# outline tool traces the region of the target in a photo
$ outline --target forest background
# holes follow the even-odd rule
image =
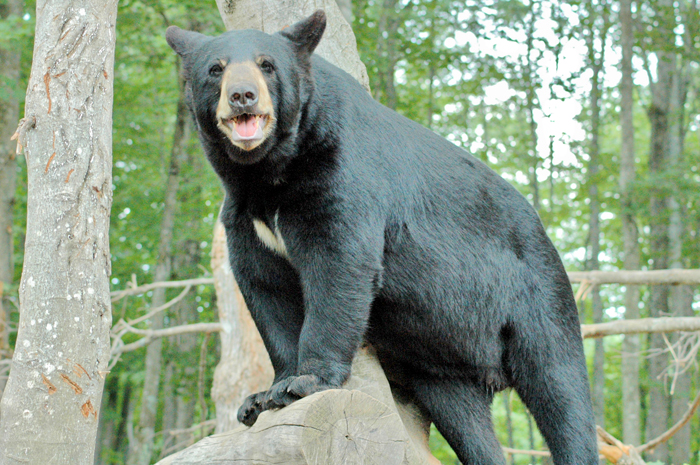
[[[700,19],[697,0],[632,1],[630,18],[620,17],[630,1],[498,0],[357,0],[340,4],[352,24],[374,98],[472,152],[518,188],[536,207],[568,270],[700,268],[699,111]],[[213,35],[225,31],[214,2],[122,0],[119,5],[114,92],[114,193],[110,237],[113,291],[134,283],[209,277],[212,234],[222,196],[219,183],[203,156],[182,101],[176,57],[164,41],[164,29],[172,24]],[[147,428],[155,433],[151,459],[174,451],[211,430],[215,411],[209,393],[219,348],[218,337],[187,333],[150,344],[148,368],[145,349],[122,353],[107,379],[102,407],[97,464],[140,463],[134,446]],[[640,444],[667,430],[683,414],[700,386],[697,368],[698,332],[649,336],[615,336],[585,341],[598,424],[626,443]],[[3,139],[0,169],[0,209],[0,235],[11,233],[11,254],[0,248],[2,310],[7,316],[7,329],[0,332],[0,390],[3,386],[18,319],[18,298],[26,220],[26,166],[22,156],[9,157],[11,144]],[[645,317],[697,315],[700,307],[696,286],[624,286],[612,284],[596,287],[578,295],[582,323]],[[22,108],[31,62],[35,5],[32,1],[0,0],[0,108],[2,137],[13,132]],[[492,416],[502,445],[523,449],[542,449],[545,445],[518,397],[507,391],[496,396]],[[143,323],[152,328],[216,321],[215,293],[211,285],[195,286],[164,313]],[[696,416],[688,426],[646,458],[663,463],[700,465],[700,419]],[[114,321],[137,318],[180,294],[180,289],[122,298],[113,307]],[[436,456],[446,463],[458,463],[444,441],[435,433],[430,441]],[[509,458],[514,463],[546,463],[547,459],[518,455]],[[152,419],[143,418],[148,399],[156,405]],[[626,43],[629,73],[625,82],[623,48]],[[126,343],[139,339],[132,333],[123,338]]]

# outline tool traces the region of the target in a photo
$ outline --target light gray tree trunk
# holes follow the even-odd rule
[[[20,54],[17,48],[0,49],[0,115],[0,361],[10,356],[8,323],[9,319],[9,309],[4,299],[4,293],[7,285],[12,283],[14,271],[13,250],[13,216],[17,165],[16,160],[15,145],[10,139],[16,128],[19,117],[19,103],[17,97],[17,90],[14,86],[19,84],[19,76]],[[21,17],[24,0],[9,0],[0,5],[0,18],[5,19],[11,16]],[[6,380],[0,371],[0,397],[4,389]]]
[[[180,95],[177,106],[177,113],[164,200],[163,214],[160,227],[158,259],[154,276],[154,282],[166,281],[170,279],[172,268],[172,241],[177,205],[177,194],[180,182],[180,170],[186,155],[186,147],[190,132],[189,115],[184,96],[184,83],[180,82]],[[159,338],[148,345],[146,357],[145,377],[142,393],[138,428],[134,436],[134,442],[130,447],[127,463],[131,465],[149,465],[153,453],[160,378],[162,367],[162,350],[163,340]],[[154,308],[165,304],[165,288],[154,289],[151,303]],[[159,311],[151,320],[151,329],[163,329],[164,313]]]
[[[111,189],[113,70],[117,1],[37,1],[36,30],[32,70],[27,92],[24,124],[20,125],[19,136],[27,161],[28,180],[27,231],[24,266],[20,287],[20,318],[16,348],[9,380],[0,405],[0,464],[89,464],[93,462],[100,404],[110,351],[111,308],[109,290],[110,260],[108,233],[112,193]]]
[[[622,134],[620,160],[620,172],[619,181],[624,257],[624,270],[639,270],[638,230],[632,204],[633,197],[631,186],[636,177],[633,114],[633,75],[632,62],[634,38],[634,28],[631,7],[632,0],[620,0],[620,14],[622,55],[621,68],[622,76],[620,85],[621,101],[620,121]],[[641,403],[639,387],[639,361],[640,343],[638,335],[626,335],[622,345],[623,443],[628,444],[641,444],[641,415],[640,411]],[[638,286],[627,285],[625,291],[625,319],[638,319],[640,315],[639,310],[640,291]]]

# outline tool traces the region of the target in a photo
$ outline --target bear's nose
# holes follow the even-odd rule
[[[258,94],[257,87],[252,83],[237,83],[232,85],[227,89],[229,98],[227,99],[232,108],[253,106],[258,100]]]

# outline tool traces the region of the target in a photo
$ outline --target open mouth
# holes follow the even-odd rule
[[[257,141],[263,139],[263,131],[268,121],[268,115],[261,115],[244,113],[222,121],[231,131],[232,141]]]

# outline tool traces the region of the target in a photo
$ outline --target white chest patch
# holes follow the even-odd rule
[[[288,258],[286,246],[284,240],[281,235],[278,224],[278,215],[276,212],[274,219],[274,233],[262,220],[255,218],[253,220],[253,224],[257,235],[261,242],[270,249],[283,257]]]

